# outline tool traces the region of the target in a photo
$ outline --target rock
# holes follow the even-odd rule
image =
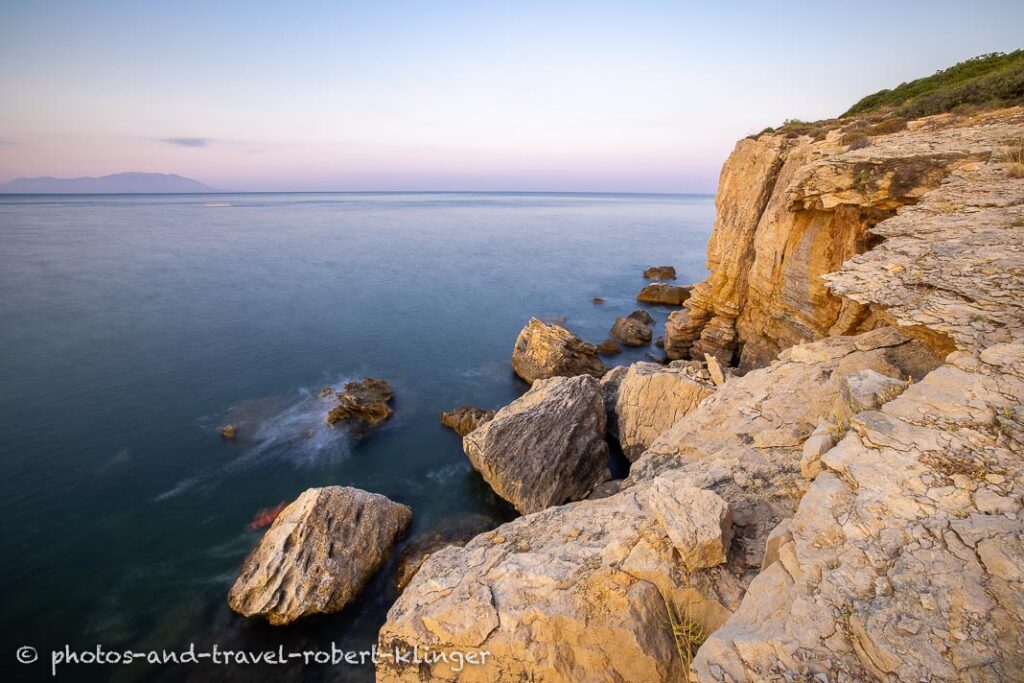
[[[596,378],[601,377],[607,369],[598,358],[596,347],[581,340],[564,328],[554,325],[548,325],[532,317],[517,338],[512,357],[512,364],[516,374],[529,383],[542,379],[559,376],[589,375]]]
[[[834,447],[836,442],[832,432],[832,426],[824,419],[820,419],[816,427],[803,445],[800,466],[801,473],[804,478],[812,480],[821,472],[822,468],[820,461],[822,455]]]
[[[386,560],[394,543],[411,521],[412,511],[406,506],[394,503],[383,496],[348,487],[309,488],[280,513],[254,550],[247,557],[228,596],[230,608],[245,616],[264,616],[272,625],[286,624],[306,615],[338,612],[357,595],[371,576]]]
[[[791,519],[784,519],[767,535],[764,556],[761,565],[761,572],[765,571],[769,566],[780,559],[779,553],[781,548],[792,540],[792,534],[790,528]]]
[[[636,310],[627,316],[617,318],[611,329],[611,334],[628,346],[640,347],[650,343],[652,338],[653,319],[646,311]]]
[[[588,495],[587,500],[595,500],[609,497],[618,493],[622,490],[622,480],[610,480],[600,484]]]
[[[604,398],[598,380],[584,376],[538,380],[526,394],[497,412],[494,418],[466,436],[463,445],[470,462],[498,495],[509,502],[523,515],[586,497],[596,485],[610,478],[607,445],[604,440],[606,421]]]
[[[353,381],[345,384],[342,392],[337,394],[338,403],[329,412],[326,419],[327,424],[333,425],[340,421],[345,421],[353,425],[364,428],[377,426],[390,417],[392,411],[388,404],[393,396],[393,391],[388,383],[384,380],[367,377],[360,381]]]
[[[726,379],[721,366],[717,358],[709,354],[704,355],[706,362],[708,371],[712,380],[716,386],[722,386],[725,382]]]
[[[1021,499],[1023,479],[1015,478],[1010,496],[988,490],[987,473],[1020,472],[1024,462],[1019,446],[999,441],[1003,428],[986,417],[1024,399],[1024,367],[994,369],[972,354],[953,355],[951,364],[936,369],[880,408],[857,414],[845,439],[821,457],[823,469],[803,496],[789,526],[790,538],[781,540],[776,560],[751,583],[738,610],[700,649],[693,665],[699,681],[758,680],[769,668],[782,678],[803,672],[826,673],[829,680],[956,681],[1012,681],[1024,669],[1019,625],[1024,615],[1022,521],[1001,515],[988,501]],[[1017,422],[1007,429],[1019,445],[1024,427]]]
[[[460,436],[464,436],[476,429],[482,424],[493,418],[495,411],[490,411],[471,406],[461,406],[441,414],[441,424],[457,432]]]
[[[694,408],[705,398],[714,392],[714,386],[701,378],[699,374],[686,367],[671,368],[651,363],[634,363],[628,370],[622,379],[617,395],[615,412],[619,441],[627,458],[632,461],[636,460],[656,438]]]
[[[690,293],[690,287],[673,285],[658,282],[645,286],[636,297],[637,302],[679,306],[686,300]]]
[[[602,297],[592,297],[592,303],[598,305],[606,303],[606,300]]]
[[[396,572],[396,587],[399,592],[403,591],[423,564],[433,553],[450,546],[461,547],[478,535],[493,527],[489,520],[479,515],[457,520],[446,528],[414,540],[404,547],[398,556]]]
[[[224,426],[219,430],[222,437],[226,439],[232,439],[236,438],[238,430],[236,426],[232,424],[229,424]]]
[[[691,332],[689,321],[689,312],[685,309],[670,312],[665,325],[664,348],[669,360],[685,359],[689,358],[694,336]]]
[[[849,412],[847,416],[861,412],[875,409],[900,395],[910,384],[904,381],[883,375],[871,369],[866,369],[845,377],[841,387],[841,396]]]
[[[655,346],[658,348],[664,349],[665,347],[665,339],[663,335],[662,337],[658,337],[655,341]]]
[[[475,538],[464,547],[443,549],[429,558],[389,612],[378,639],[382,651],[400,644],[445,651],[487,650],[490,654],[485,664],[456,670],[446,661],[409,667],[382,658],[377,671],[378,680],[512,681],[517,680],[639,681],[682,680],[684,668],[667,625],[666,602],[687,606],[690,620],[711,630],[729,614],[717,602],[704,599],[697,588],[687,588],[682,572],[689,570],[691,584],[700,586],[711,564],[723,561],[731,532],[728,507],[716,495],[668,478],[604,498],[557,507],[528,515]]]
[[[597,352],[602,355],[617,355],[622,353],[622,349],[620,343],[615,339],[609,338],[597,345]]]
[[[869,336],[829,338],[807,345],[798,361],[792,357],[796,348],[784,352],[774,364],[730,379],[660,434],[632,465],[625,486],[632,486],[670,472],[678,472],[694,486],[711,489],[729,503],[735,522],[735,554],[730,558],[729,570],[744,586],[760,572],[767,536],[783,519],[792,517],[808,483],[800,471],[804,443],[820,420],[829,418],[840,401],[841,383],[846,376],[868,368],[898,378],[906,375],[905,363],[917,354],[931,354],[927,346],[904,335],[901,344],[892,347],[885,338],[865,339],[860,348],[853,342]],[[687,369],[700,377],[702,363],[695,361],[674,361],[672,365]]]
[[[726,363],[736,354],[741,372],[768,364],[782,349],[829,335],[851,335],[901,321],[942,357],[952,350],[951,338],[969,336],[972,315],[990,319],[993,329],[1011,324],[1010,308],[984,303],[974,297],[986,289],[972,268],[962,268],[954,287],[925,289],[942,260],[956,259],[955,253],[928,247],[946,236],[982,240],[991,245],[1006,244],[1005,228],[1014,222],[983,220],[968,213],[980,210],[995,217],[1018,191],[994,163],[960,170],[965,161],[988,158],[1003,140],[1020,138],[1019,113],[1004,112],[984,119],[953,117],[920,130],[906,130],[873,139],[871,147],[850,151],[833,139],[768,134],[739,142],[723,167],[716,199],[717,215],[708,248],[709,278],[695,287],[687,304],[688,313],[673,357],[699,357],[708,352]],[[984,188],[985,199],[973,201],[963,187]],[[1007,289],[1000,287],[988,291],[1007,304]]]
[[[672,280],[676,279],[676,272],[674,266],[654,266],[644,270],[643,276],[648,279],[663,280]]]

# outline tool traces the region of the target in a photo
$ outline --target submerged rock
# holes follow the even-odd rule
[[[219,431],[221,436],[226,439],[232,439],[236,437],[238,431],[236,426],[232,424],[229,424],[222,427]]]
[[[610,478],[608,467],[608,448],[604,439],[606,424],[604,398],[598,381],[588,376],[540,380],[523,396],[497,412],[494,418],[466,436],[463,441],[464,449],[471,463],[498,495],[509,502],[522,514],[539,511],[551,506],[585,498],[596,485]]]
[[[512,356],[512,366],[517,375],[531,384],[536,380],[559,376],[589,375],[596,378],[601,377],[607,369],[599,359],[596,347],[580,339],[564,328],[556,325],[549,325],[535,318],[531,319],[518,336]]]
[[[635,461],[655,440],[663,432],[696,407],[705,398],[715,392],[715,386],[689,367],[667,367],[652,363],[634,363],[626,372],[617,391],[615,408],[618,436],[623,452],[630,461]]]
[[[636,310],[627,316],[617,318],[611,329],[611,334],[628,346],[640,347],[650,343],[652,338],[652,328],[654,321],[650,314],[643,310]]]
[[[368,377],[358,382],[349,382],[344,385],[343,391],[337,394],[338,404],[330,410],[325,421],[331,426],[340,421],[345,420],[364,427],[374,427],[389,418],[392,412],[388,404],[393,396],[393,391],[387,381]]]
[[[441,424],[457,432],[460,436],[464,436],[476,429],[482,424],[493,418],[495,411],[490,411],[471,406],[461,406],[441,414]]]
[[[657,282],[644,287],[637,296],[636,300],[640,302],[667,305],[682,305],[685,300],[689,297],[691,287],[673,285]]]
[[[645,269],[643,274],[644,278],[659,280],[672,280],[676,279],[676,272],[674,266],[655,266]]]
[[[608,356],[611,355],[617,355],[623,352],[619,341],[613,338],[609,338],[597,345],[597,350],[599,354]]]
[[[247,557],[227,598],[231,609],[245,616],[263,616],[274,625],[287,624],[305,615],[338,612],[357,595],[371,576],[386,560],[394,543],[411,521],[412,513],[407,506],[395,503],[380,495],[348,487],[309,488],[280,513],[254,550]]]
[[[602,304],[606,303],[606,300],[602,297],[598,297],[596,296],[591,298],[593,304]]]

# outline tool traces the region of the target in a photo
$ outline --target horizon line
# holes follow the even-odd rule
[[[197,192],[6,192],[0,191],[0,196],[11,197],[55,196],[149,196],[259,194],[529,194],[628,195],[695,196],[714,196],[717,192],[676,192],[630,191],[576,190],[418,190],[414,189],[392,190],[218,190]]]

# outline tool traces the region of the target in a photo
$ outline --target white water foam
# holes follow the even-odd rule
[[[304,386],[290,396],[245,401],[230,407],[223,415],[206,417],[199,421],[205,430],[215,436],[220,425],[233,424],[238,428],[237,446],[246,447],[241,455],[213,471],[181,480],[173,487],[155,497],[155,502],[175,497],[192,489],[210,487],[225,476],[273,460],[287,460],[297,467],[317,467],[338,464],[350,455],[352,442],[350,431],[343,425],[328,426],[326,417],[333,403],[319,397],[319,391]],[[329,384],[332,388],[339,389],[351,377],[341,377]]]

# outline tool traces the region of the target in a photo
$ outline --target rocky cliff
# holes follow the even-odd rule
[[[824,276],[838,270],[843,263],[879,243],[884,234],[871,229],[938,187],[953,171],[989,158],[1000,145],[1012,142],[1017,124],[1011,112],[962,120],[947,115],[911,122],[906,130],[873,138],[862,134],[856,122],[818,132],[818,137],[765,134],[740,141],[723,167],[716,203],[716,222],[708,249],[709,278],[695,286],[684,310],[673,314],[666,345],[671,356],[700,358],[706,352],[743,370],[764,366],[783,348],[829,335],[858,333],[894,321],[883,306],[866,304],[831,290]],[[940,353],[953,349],[949,336],[931,329],[917,330]]]
[[[703,681],[1024,681],[1024,278],[1024,180],[1005,162],[1003,150],[1024,140],[1024,110],[1017,107],[970,117],[934,116],[887,135],[851,139],[850,125],[805,136],[771,134],[740,142],[723,171],[708,259],[711,275],[670,319],[666,348],[672,355],[737,361],[742,371],[698,401],[622,393],[629,370],[602,381],[607,405],[644,407],[644,426],[659,425],[657,437],[645,430],[629,476],[603,498],[547,508],[428,559],[393,608],[380,636],[381,646],[418,645],[443,650],[484,649],[494,655],[486,667],[455,669],[443,662],[412,668],[388,664],[378,669],[379,680],[641,681],[691,679]],[[633,434],[616,414],[616,437]]]

